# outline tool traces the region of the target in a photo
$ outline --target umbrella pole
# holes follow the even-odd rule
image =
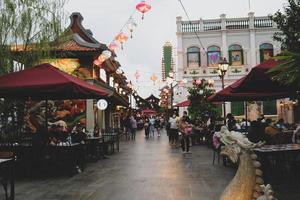
[[[245,111],[246,125],[246,130],[248,130],[248,103],[246,100],[245,105]]]
[[[46,106],[45,104],[45,127],[48,133],[48,101],[46,98],[45,102]]]

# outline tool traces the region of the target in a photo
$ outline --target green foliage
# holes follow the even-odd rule
[[[193,86],[189,88],[188,89],[189,94],[190,94],[188,98],[189,99],[191,103],[188,108],[189,114],[193,120],[198,119],[203,122],[205,122],[211,117],[215,119],[216,119],[217,115],[217,109],[212,103],[207,100],[207,98],[215,92],[214,90],[209,88],[209,86],[208,82],[204,79],[202,79],[200,84],[196,84],[196,82],[194,82]]]
[[[274,39],[280,42],[282,47],[284,51],[280,56],[274,57],[279,60],[283,63],[273,68],[268,72],[272,77],[273,79],[287,85],[295,86],[299,91],[300,87],[300,28],[300,0],[288,0],[288,5],[283,8],[283,12],[278,11],[270,17],[277,25],[280,31],[274,34]]]
[[[35,64],[42,58],[48,57],[50,50],[48,47],[57,42],[57,40],[61,34],[64,26],[65,18],[63,7],[65,3],[65,0],[2,0],[0,3],[0,66],[1,66],[0,75],[14,71],[16,66],[14,61],[17,61],[22,66],[31,66]]]
[[[275,40],[281,42],[282,49],[285,50],[292,52],[300,52],[300,25],[299,27],[300,21],[300,0],[288,0],[288,5],[283,8],[283,12],[279,11],[277,11],[274,15],[270,16],[272,20],[276,23],[280,32],[276,32],[273,37]]]
[[[299,91],[300,89],[300,53],[297,53],[285,52],[285,55],[276,57],[275,58],[283,62],[283,63],[276,66],[269,70],[268,72],[272,77],[272,79],[278,81],[287,85],[290,85],[296,87]]]

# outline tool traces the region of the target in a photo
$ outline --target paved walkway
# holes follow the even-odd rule
[[[130,141],[122,142],[120,152],[113,155],[108,159],[100,160],[95,163],[88,163],[86,170],[82,173],[70,178],[66,177],[56,178],[43,180],[23,181],[16,182],[16,199],[45,200],[54,200],[60,199],[69,200],[83,200],[87,199],[92,200],[193,200],[216,200],[227,184],[232,178],[234,171],[230,168],[226,168],[220,164],[212,165],[212,151],[208,148],[204,146],[198,146],[192,147],[192,154],[188,154],[182,155],[180,149],[171,149],[168,145],[168,139],[164,132],[161,138],[157,138],[145,140],[142,132],[138,132],[136,141]]]

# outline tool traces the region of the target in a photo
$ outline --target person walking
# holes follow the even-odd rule
[[[130,120],[131,130],[131,139],[134,140],[135,140],[137,126],[137,122],[134,116],[131,116]]]
[[[149,136],[150,138],[152,134],[152,137],[154,137],[155,127],[154,128],[155,122],[155,120],[153,116],[151,116],[149,120],[150,130],[148,131],[150,131]]]
[[[189,136],[192,132],[192,125],[188,123],[186,118],[183,116],[180,120],[179,124],[179,128],[181,135],[181,141],[182,153],[191,153],[190,150],[190,141]]]
[[[162,136],[160,134],[161,125],[161,121],[159,117],[156,117],[154,124],[155,129],[156,129],[158,137]]]
[[[170,117],[169,122],[170,127],[169,128],[169,132],[170,144],[172,148],[176,148],[176,145],[178,141],[179,136],[178,133],[178,119],[175,113],[174,112],[173,116]]]
[[[144,125],[145,134],[145,138],[149,138],[150,127],[150,123],[148,117],[146,117]]]

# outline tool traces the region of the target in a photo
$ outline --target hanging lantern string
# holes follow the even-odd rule
[[[132,13],[126,21],[124,25],[123,23],[123,26],[121,28],[118,33],[122,33],[123,31],[123,30],[133,17],[136,12],[135,8]],[[112,44],[116,39],[115,38],[115,36],[111,42]]]

